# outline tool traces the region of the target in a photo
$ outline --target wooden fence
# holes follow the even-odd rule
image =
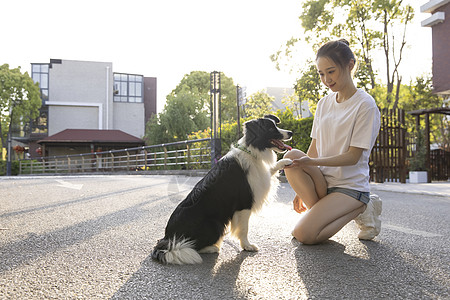
[[[370,156],[370,174],[371,180],[380,183],[388,181],[406,183],[407,165],[406,167],[407,151],[407,131],[405,125],[405,112],[400,109],[381,109],[381,124],[379,134]]]
[[[408,166],[407,159],[414,156],[415,146],[415,141],[413,137],[408,135],[405,120],[405,112],[401,109],[381,109],[381,123],[379,135],[371,153],[370,160],[370,173],[371,181],[380,182],[397,182],[406,183],[408,171]],[[450,152],[442,149],[430,151],[430,172],[431,180],[444,181],[448,180],[450,173]]]
[[[443,181],[447,181],[450,176],[450,152],[442,149],[435,149],[430,152],[430,171],[432,180]]]

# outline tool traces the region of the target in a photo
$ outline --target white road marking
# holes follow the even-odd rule
[[[55,180],[59,183],[61,183],[58,186],[72,189],[81,190],[81,189],[83,186],[83,184],[73,184],[69,182],[62,180]]]
[[[402,227],[394,225],[387,224],[383,224],[382,227],[383,228],[391,230],[393,230],[405,233],[410,234],[416,235],[424,237],[438,237],[443,236],[440,234],[432,233],[424,231],[416,230],[404,227]]]

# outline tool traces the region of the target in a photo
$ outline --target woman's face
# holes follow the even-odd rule
[[[326,57],[319,57],[316,61],[316,66],[320,77],[323,84],[329,88],[334,92],[337,92],[343,89],[351,80],[350,68],[342,69],[337,65],[330,59]]]

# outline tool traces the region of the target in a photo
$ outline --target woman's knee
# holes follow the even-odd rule
[[[295,159],[302,157],[307,155],[302,151],[297,149],[293,149],[285,153],[284,158]]]
[[[296,240],[302,243],[302,244],[311,245],[317,244],[317,234],[307,230],[303,230],[302,227],[297,227],[293,230],[292,234]]]

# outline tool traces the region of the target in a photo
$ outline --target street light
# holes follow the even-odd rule
[[[221,85],[220,72],[216,71],[210,72],[210,94],[211,116],[211,126],[212,130],[211,149],[211,161],[213,166],[220,157],[221,153],[221,114],[220,110],[221,102],[220,104],[221,92]]]
[[[242,87],[238,85],[237,86],[237,118],[238,136],[238,140],[240,137],[240,106],[244,105],[246,101],[246,87]]]

